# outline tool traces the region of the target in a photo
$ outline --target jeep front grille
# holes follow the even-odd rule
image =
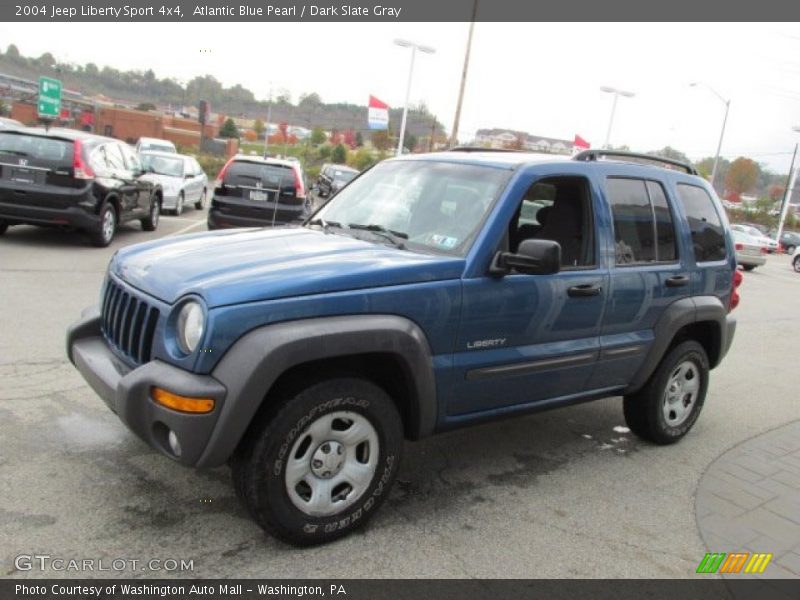
[[[102,304],[102,331],[107,341],[117,350],[137,364],[142,364],[150,360],[154,332],[159,318],[159,310],[148,305],[146,301],[126,290],[109,278]]]

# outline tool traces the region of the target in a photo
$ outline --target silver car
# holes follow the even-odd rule
[[[147,151],[139,154],[146,172],[143,178],[161,185],[163,191],[162,210],[171,212],[176,215],[180,215],[187,203],[194,204],[196,209],[201,210],[205,208],[208,194],[208,177],[193,157],[165,152],[155,152]]]
[[[767,248],[761,242],[759,238],[754,237],[733,228],[731,231],[735,246],[736,259],[737,263],[742,266],[744,270],[749,271],[766,263]]]

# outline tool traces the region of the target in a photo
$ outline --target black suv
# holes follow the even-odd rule
[[[335,164],[324,164],[321,170],[316,185],[317,192],[320,197],[326,197],[336,193],[359,174],[357,170],[343,165]]]
[[[139,220],[144,230],[153,232],[158,224],[162,192],[160,187],[142,178],[144,171],[136,154],[129,146],[117,140],[74,130],[26,128],[0,131],[0,234],[4,234],[10,225],[27,224],[88,231],[93,245],[103,248],[111,243],[120,222]]]
[[[214,185],[214,191],[207,222],[209,230],[236,227],[254,227],[283,225],[294,222],[300,223],[309,213],[302,172],[298,164],[291,161],[253,156],[237,155],[230,159],[220,172]]]

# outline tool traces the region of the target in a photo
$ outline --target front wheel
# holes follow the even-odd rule
[[[670,444],[678,441],[690,430],[698,418],[705,400],[709,379],[709,365],[707,355],[703,347],[697,341],[685,341],[674,347],[664,358],[645,386],[637,393],[625,396],[623,405],[626,422],[631,430],[640,437],[658,444]]]
[[[793,254],[795,250],[795,246],[791,245],[787,245],[784,249],[786,254]]]
[[[179,216],[181,215],[183,211],[185,198],[182,191],[177,197],[175,209],[173,211],[174,215]]]
[[[749,272],[750,271],[754,270],[756,267],[755,265],[751,265],[747,264],[749,265],[741,265],[743,269],[744,270]]]
[[[233,477],[237,492],[253,517],[266,531],[291,544],[305,546],[333,541],[364,525],[384,501],[398,470],[403,444],[402,421],[394,403],[384,390],[369,381],[353,378],[335,378],[310,385],[298,393],[283,399],[272,414],[260,417],[251,427],[232,461]]]
[[[199,199],[194,205],[196,210],[201,210],[205,208],[207,196],[207,190],[203,189],[202,193]]]
[[[793,267],[795,272],[800,273],[800,255],[799,255],[794,258],[793,263]]]
[[[1,235],[5,234],[9,226],[7,222],[2,220],[0,220],[0,235]]]

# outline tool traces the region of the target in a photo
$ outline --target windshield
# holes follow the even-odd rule
[[[140,145],[140,151],[147,151],[145,150],[164,152],[175,153],[175,149],[172,145],[154,143],[150,142],[145,142]]]
[[[182,158],[177,158],[167,157],[149,154],[141,154],[141,159],[145,169],[157,174],[176,177],[183,177],[183,172],[184,162]]]
[[[427,161],[387,161],[376,166],[348,185],[317,213],[309,223],[334,224],[362,232],[368,225],[370,230],[391,232],[404,240],[410,249],[464,255],[488,210],[504,185],[509,175],[508,171],[488,167]]]

